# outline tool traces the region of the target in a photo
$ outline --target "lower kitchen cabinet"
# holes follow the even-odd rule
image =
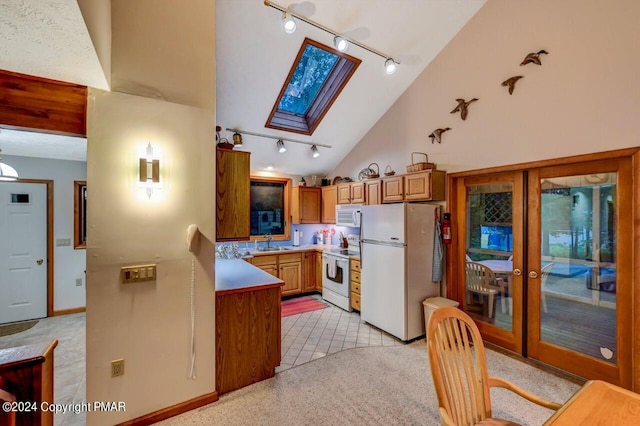
[[[323,289],[323,262],[322,253],[315,253],[317,254],[316,263],[316,290],[321,293],[322,293]]]
[[[361,309],[361,283],[360,264],[360,260],[351,258],[350,261],[350,288],[351,286],[350,302],[351,308],[360,311]]]
[[[280,365],[281,353],[281,296],[279,286],[254,287],[245,291],[224,293],[216,291],[215,318],[216,338],[215,342],[216,350],[216,392],[222,394],[274,376],[276,367]]]
[[[279,277],[278,270],[278,255],[267,255],[263,256],[254,256],[251,263],[255,266],[274,276]]]
[[[291,253],[293,254],[278,255],[279,273],[278,277],[285,283],[282,292],[283,296],[295,294],[299,294],[301,291],[302,275],[302,253]]]
[[[303,267],[303,271],[302,292],[308,292],[315,291],[317,286],[317,261],[318,253],[315,251],[308,251],[303,253],[304,258]]]

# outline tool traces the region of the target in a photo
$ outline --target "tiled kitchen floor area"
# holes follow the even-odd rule
[[[282,361],[276,372],[283,371],[329,354],[356,347],[402,345],[402,342],[363,322],[357,312],[347,312],[325,301],[327,308],[282,318]],[[57,339],[59,343],[54,356],[55,387],[54,391],[56,403],[86,402],[85,336],[85,313],[41,319],[33,328],[17,334],[0,337],[0,349]],[[85,414],[66,413],[55,417],[55,426],[85,425]],[[320,294],[312,296],[322,302]]]

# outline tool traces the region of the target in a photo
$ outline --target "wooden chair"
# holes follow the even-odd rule
[[[548,312],[547,311],[545,292],[545,288],[546,282],[554,265],[554,261],[542,267],[540,273],[541,273],[540,278],[541,287],[540,297],[542,308],[544,313]]]
[[[459,426],[474,425],[478,423],[496,425],[513,425],[514,423],[499,419],[493,419],[490,395],[490,387],[501,387],[509,390],[534,403],[553,410],[558,410],[562,405],[538,397],[503,379],[488,376],[487,363],[484,345],[478,327],[466,313],[454,307],[443,307],[435,310],[430,317],[427,328],[427,345],[432,376],[438,399],[441,423],[448,426]]]
[[[504,279],[497,277],[493,270],[482,264],[474,262],[466,262],[465,272],[466,280],[467,305],[471,303],[471,296],[473,293],[488,296],[488,317],[493,319],[494,313],[494,306],[495,294],[501,292],[501,305],[502,313],[506,313],[506,286]]]
[[[7,411],[0,408],[0,425],[15,426],[16,424],[16,411]],[[1,375],[0,378],[0,404],[7,402],[12,403],[16,402],[16,396],[9,392],[4,389],[6,385]]]

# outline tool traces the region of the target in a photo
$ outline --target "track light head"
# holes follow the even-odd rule
[[[243,145],[242,136],[240,133],[236,132],[235,132],[232,137],[234,144],[233,142],[234,147],[242,147]]]
[[[313,151],[313,158],[317,158],[320,154],[316,145],[314,145],[311,148],[312,153]]]
[[[293,34],[296,30],[296,24],[293,18],[289,12],[283,12],[282,20],[283,22],[283,28],[286,34]]]
[[[286,152],[286,148],[284,143],[282,139],[281,139],[277,141],[277,144],[278,152],[281,153],[281,154]]]
[[[395,73],[397,69],[397,63],[392,59],[394,58],[388,58],[385,62],[384,67],[385,65],[385,68],[386,74],[391,75]]]
[[[348,50],[349,44],[348,40],[341,36],[336,35],[334,38],[334,46],[337,50],[341,52],[345,52]]]

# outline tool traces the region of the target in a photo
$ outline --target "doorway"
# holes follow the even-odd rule
[[[589,379],[602,379],[629,387],[631,383],[631,343],[633,280],[633,178],[631,157],[626,157],[536,166],[512,171],[452,176],[452,209],[456,235],[451,254],[456,282],[448,291],[475,320],[485,339],[507,349]]]
[[[4,183],[0,183],[0,235],[4,236],[4,243],[0,245],[0,324],[47,317],[48,283],[47,214],[47,185],[35,183]]]

